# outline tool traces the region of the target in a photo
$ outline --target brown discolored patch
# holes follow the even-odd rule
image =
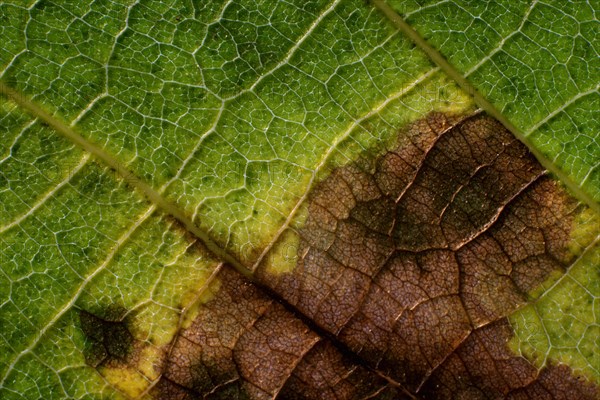
[[[507,320],[503,318],[484,327],[475,330],[434,372],[420,390],[420,394],[426,399],[494,399],[551,400],[565,399],[592,400],[598,398],[599,392],[593,385],[573,375],[570,369],[563,365],[550,365],[540,371],[523,358],[512,354],[506,344],[513,334]]]
[[[565,365],[552,365],[541,370],[537,379],[525,387],[516,389],[509,393],[506,397],[511,400],[571,400],[573,399],[592,400],[600,398],[600,390],[581,376],[574,376],[570,368]]]
[[[500,336],[500,331],[486,329],[529,301],[527,293],[544,281],[552,271],[564,271],[574,259],[567,247],[573,218],[580,206],[551,179],[524,146],[497,121],[481,113],[459,121],[440,114],[434,114],[414,124],[403,134],[397,148],[373,160],[362,160],[336,170],[314,189],[309,201],[307,222],[299,234],[298,266],[290,273],[277,275],[259,267],[257,276],[303,315],[328,332],[372,367],[414,393],[432,393],[431,381],[442,387],[444,382],[434,380],[445,370],[456,379],[458,367],[446,367],[461,349],[486,334]],[[472,380],[465,398],[500,398],[513,390],[521,389],[535,381],[534,368],[522,358],[515,358],[500,369],[490,389],[477,379]],[[507,357],[508,349],[503,348],[491,356],[492,364]],[[473,354],[468,368],[477,369],[478,352],[490,350],[481,346]],[[439,394],[432,398],[461,398]]]
[[[405,400],[417,398],[398,387],[385,382],[382,378],[366,368],[357,365],[340,351],[329,341],[321,341],[314,346],[305,357],[302,363],[297,366],[279,394],[278,398],[292,400],[299,399],[374,399]]]
[[[233,270],[224,267],[217,276],[219,283],[208,290],[214,291],[210,301],[201,306],[198,315],[189,327],[180,332],[164,366],[163,375],[150,392],[152,397],[165,400],[206,398],[211,399],[358,399],[387,394],[388,399],[402,399],[398,389],[376,374],[352,361],[326,339],[319,336],[292,313]]]

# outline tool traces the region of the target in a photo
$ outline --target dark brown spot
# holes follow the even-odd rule
[[[85,355],[86,363],[92,367],[96,367],[105,362],[117,361],[124,362],[131,354],[134,343],[134,339],[128,328],[126,322],[121,318],[124,314],[117,310],[108,311],[106,316],[100,317],[81,309],[79,313],[81,328],[87,340]]]

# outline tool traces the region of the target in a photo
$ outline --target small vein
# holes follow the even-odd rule
[[[23,136],[24,133],[34,125],[37,121],[38,120],[34,118],[25,126],[24,126],[8,148],[8,154],[0,160],[0,165],[7,161],[9,159],[13,156],[12,151],[14,147],[19,141]]]
[[[84,153],[84,154],[79,163],[75,167],[74,169],[70,170],[67,176],[60,182],[49,191],[41,198],[34,204],[33,204],[27,212],[19,216],[11,222],[0,227],[0,234],[16,226],[26,219],[42,206],[44,203],[50,199],[66,185],[69,183],[73,176],[79,172],[86,164],[90,157],[90,153]]]
[[[600,88],[600,84],[594,88],[585,92],[581,92],[572,97],[568,100],[564,102],[557,108],[551,112],[543,119],[530,128],[526,131],[526,135],[529,135],[535,131],[548,122],[557,115],[565,110],[569,106],[581,98],[582,98],[595,93],[597,94]]]
[[[529,16],[537,3],[537,0],[534,0],[527,11],[524,15],[521,23],[518,28],[513,31],[508,35],[506,37],[502,38],[497,47],[484,57],[475,65],[469,70],[465,72],[465,76],[467,77],[477,70],[486,62],[492,58],[496,54],[502,50],[507,40],[518,33],[521,33],[523,27],[529,18]]]
[[[331,3],[329,7],[318,16],[302,36],[296,42],[290,49],[284,58],[270,70],[262,75],[247,89],[239,91],[233,96],[223,99],[229,101],[237,98],[246,93],[251,92],[255,89],[262,80],[271,75],[284,65],[287,65],[292,57],[298,49],[304,42],[315,30],[322,20],[333,11],[340,2],[339,0],[336,0]]]

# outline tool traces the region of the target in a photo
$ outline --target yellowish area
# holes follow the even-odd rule
[[[137,314],[130,325],[130,330],[135,339],[147,342],[157,346],[162,346],[171,342],[177,330],[180,312],[154,303],[149,303]]]
[[[311,174],[299,168],[297,174],[292,181],[289,175],[275,170],[270,178],[266,178],[260,183],[261,187],[255,192],[256,199],[253,209],[254,214],[251,218],[245,217],[239,221],[232,222],[233,226],[240,225],[237,234],[231,234],[229,241],[234,245],[232,250],[240,261],[248,266],[254,263],[263,251],[271,242],[279,229],[286,223],[286,219],[290,215],[306,189],[310,185]]]
[[[568,247],[571,254],[576,257],[581,255],[600,234],[599,228],[600,226],[600,216],[589,208],[585,208],[575,216],[571,230],[570,237],[570,241]],[[541,284],[530,292],[529,295],[532,299],[538,298],[554,285],[557,281],[563,277],[564,272],[556,270],[551,272],[548,278]]]
[[[138,370],[151,381],[154,381],[160,377],[161,371],[161,366],[165,352],[166,348],[158,348],[150,345],[144,347],[141,352],[139,359]]]
[[[280,274],[290,272],[293,270],[297,263],[298,251],[300,243],[298,234],[294,231],[288,229],[283,233],[275,246],[271,250],[265,261],[265,265],[269,273],[274,274]]]
[[[548,291],[556,282],[564,276],[564,272],[560,270],[554,270],[549,273],[545,281],[540,284],[535,288],[528,293],[529,298],[532,300],[538,298]]]
[[[189,326],[196,316],[200,305],[212,299],[219,286],[219,282],[208,282],[219,263],[203,247],[188,241],[180,241],[176,256],[165,259],[162,273],[156,285],[147,287],[149,298],[133,310],[128,321],[128,327],[135,340],[134,348],[125,365],[98,367],[98,372],[113,386],[132,398],[138,398],[154,382],[160,378],[166,353],[170,345],[180,330]]]
[[[600,235],[600,216],[589,208],[586,208],[576,216],[573,225],[571,233],[571,240],[569,244],[569,248],[572,253],[576,255],[581,254],[586,247]]]
[[[144,375],[140,372],[131,367],[125,367],[114,368],[100,367],[99,370],[100,374],[103,375],[107,382],[131,398],[138,398],[150,385],[150,383]]]
[[[158,347],[167,345],[172,342],[180,327],[180,320],[182,320],[182,313],[186,314],[183,319],[193,319],[193,305],[199,297],[204,298],[213,295],[205,287],[215,268],[217,268],[218,262],[209,255],[203,247],[195,247],[187,250],[170,265],[166,266],[161,280],[158,284],[150,302],[146,303],[136,315],[131,325],[132,330],[136,339],[149,342]]]

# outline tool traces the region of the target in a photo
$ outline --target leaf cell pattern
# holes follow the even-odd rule
[[[0,397],[8,399],[103,398],[312,398],[451,398],[459,394],[473,398],[596,398],[598,387],[578,378],[573,362],[547,351],[541,368],[510,351],[511,326],[541,334],[526,313],[522,324],[504,319],[521,306],[559,334],[543,333],[549,349],[563,349],[563,325],[581,326],[581,340],[573,346],[589,367],[599,350],[592,339],[599,320],[590,317],[599,296],[589,272],[596,260],[563,274],[598,235],[593,217],[591,234],[574,251],[571,228],[586,211],[560,189],[501,126],[481,115],[463,121],[458,115],[472,111],[472,100],[372,6],[360,1],[258,2],[139,1],[70,3],[42,1],[0,3],[0,76],[3,95],[0,99]],[[566,5],[547,2],[478,4],[447,2],[396,8],[516,124],[585,191],[597,197],[597,83],[593,75],[597,61],[593,4]],[[289,237],[298,237],[298,267],[278,275],[266,266],[271,252]],[[203,246],[179,218],[183,214],[225,254],[238,259],[244,278]],[[57,125],[73,131],[116,162],[110,167],[53,132]],[[576,313],[562,299],[571,286],[553,285],[539,303],[530,292],[555,273],[574,283]],[[143,183],[175,205],[164,211],[138,191]],[[433,111],[446,111],[412,127],[395,146],[398,128]],[[548,315],[553,306],[574,316],[553,324]],[[23,103],[39,104],[56,124]],[[21,103],[5,93],[4,86],[16,89]],[[309,213],[306,224],[300,221],[304,206]],[[372,159],[383,148],[396,150]]]

